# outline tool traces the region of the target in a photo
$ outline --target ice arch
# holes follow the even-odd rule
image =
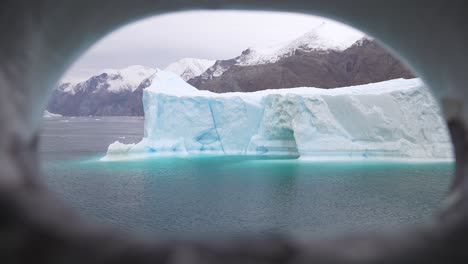
[[[1,210],[0,229],[2,233],[0,257],[8,262],[42,262],[51,263],[72,259],[76,262],[97,263],[109,262],[132,263],[169,263],[176,262],[209,263],[312,262],[343,263],[360,261],[370,263],[422,262],[427,263],[443,262],[462,263],[468,258],[465,248],[468,243],[468,212],[466,168],[468,163],[468,122],[467,61],[468,32],[467,3],[461,0],[446,1],[442,0],[429,1],[313,0],[268,1],[264,0],[198,0],[190,1],[124,0],[80,1],[66,0],[8,1],[0,3],[0,27],[3,35],[0,44],[0,206]],[[40,183],[37,159],[37,144],[38,124],[48,93],[63,72],[78,55],[103,35],[124,24],[150,15],[198,8],[215,9],[227,9],[274,10],[312,13],[340,20],[372,35],[386,44],[410,64],[413,68],[433,89],[442,106],[455,146],[457,164],[455,182],[450,201],[444,212],[434,219],[434,225],[391,237],[366,235],[327,242],[306,242],[294,237],[278,237],[259,240],[233,241],[224,243],[176,242],[145,243],[138,240],[86,225],[50,196]]]

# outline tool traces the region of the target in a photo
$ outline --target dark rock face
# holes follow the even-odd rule
[[[219,77],[213,76],[211,68],[199,77],[192,78],[188,82],[199,89],[220,93],[229,92],[251,92],[260,90],[299,87],[310,87],[331,88],[363,84],[388,80],[398,78],[415,78],[414,74],[399,61],[373,40],[362,39],[344,51],[318,50],[307,52],[298,50],[292,55],[281,59],[274,63],[249,66],[240,66],[230,61],[219,61],[212,68],[223,64],[227,70]]]

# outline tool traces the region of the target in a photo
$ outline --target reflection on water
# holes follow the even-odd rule
[[[177,234],[191,232],[285,231],[310,232],[321,234],[350,230],[373,229],[396,226],[401,223],[414,223],[428,216],[438,206],[446,191],[452,169],[451,164],[360,163],[309,163],[296,160],[266,160],[247,157],[165,158],[151,160],[123,162],[105,162],[93,161],[48,163],[45,167],[49,184],[63,197],[80,211],[101,221],[109,222],[121,228]]]

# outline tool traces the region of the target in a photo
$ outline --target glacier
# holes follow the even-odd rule
[[[220,94],[198,90],[187,83],[174,73],[158,70],[151,78],[151,85],[143,91],[143,100],[145,116],[144,137],[139,143],[127,145],[117,142],[110,145],[106,156],[101,160],[121,160],[166,155],[198,155],[203,154],[226,155],[276,155],[298,157],[305,159],[362,159],[449,160],[453,158],[451,141],[437,102],[420,79],[399,79],[357,86],[331,89],[323,89],[307,87],[258,91],[251,93],[228,93]]]

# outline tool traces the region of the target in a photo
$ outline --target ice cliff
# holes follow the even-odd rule
[[[427,159],[450,159],[452,155],[451,143],[437,104],[424,84],[418,79],[404,80],[400,79],[364,85],[334,89],[300,88],[267,90],[250,93],[229,93],[219,94],[198,90],[185,82],[174,73],[159,71],[151,77],[153,84],[144,90],[143,99],[145,118],[144,138],[137,144],[125,145],[118,142],[111,144],[104,160],[123,159],[162,155],[218,154],[227,155],[289,155],[315,159],[376,159],[380,158]]]

